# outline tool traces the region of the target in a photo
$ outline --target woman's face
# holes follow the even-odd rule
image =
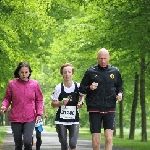
[[[65,81],[69,81],[72,80],[72,67],[70,66],[66,66],[68,67],[64,67],[63,70],[63,77]]]
[[[22,67],[19,71],[18,73],[21,80],[22,80],[26,81],[30,74],[29,69],[28,67]]]

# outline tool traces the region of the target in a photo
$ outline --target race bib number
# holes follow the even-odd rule
[[[40,120],[36,120],[35,127],[37,127],[41,125],[43,125],[43,120],[41,118]]]
[[[61,106],[61,109],[60,118],[67,119],[75,119],[76,113],[76,106]]]

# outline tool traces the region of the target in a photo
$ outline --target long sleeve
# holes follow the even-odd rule
[[[82,81],[81,81],[79,89],[80,93],[87,94],[90,90],[90,85],[89,78],[88,71],[86,71],[83,78],[82,77]]]
[[[10,107],[11,101],[11,82],[9,82],[7,87],[6,91],[2,104],[2,106],[5,106],[8,110],[9,105]]]
[[[35,104],[36,108],[35,106],[36,110],[36,114],[42,115],[43,107],[43,96],[42,91],[40,87],[39,83],[37,83],[36,91]]]
[[[116,87],[116,94],[121,93],[123,93],[122,80],[120,72],[118,72],[118,77]]]

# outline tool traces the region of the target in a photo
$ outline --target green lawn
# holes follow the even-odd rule
[[[5,130],[7,129],[3,126],[0,126],[0,145],[1,145],[3,141],[6,134]]]
[[[141,140],[140,130],[136,130],[135,135],[135,140],[129,140],[128,137],[129,131],[128,129],[124,129],[124,138],[120,138],[118,137],[119,133],[118,135],[118,129],[117,132],[117,136],[113,138],[113,144],[114,146],[118,146],[128,148],[132,148],[132,150],[149,150],[150,148],[150,143],[149,141],[147,142],[143,142],[139,141]],[[91,135],[88,128],[80,128],[80,133],[79,137],[82,138],[91,140]],[[55,132],[55,128],[53,127],[48,126],[44,126],[44,129],[51,132]],[[102,136],[101,141],[104,142],[104,137],[102,132]],[[148,136],[148,141],[149,139],[150,140],[149,132],[148,134],[147,132]]]

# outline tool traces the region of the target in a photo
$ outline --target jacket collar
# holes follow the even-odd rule
[[[106,69],[110,66],[108,65],[105,67],[101,67],[98,63],[98,68],[101,69]]]

